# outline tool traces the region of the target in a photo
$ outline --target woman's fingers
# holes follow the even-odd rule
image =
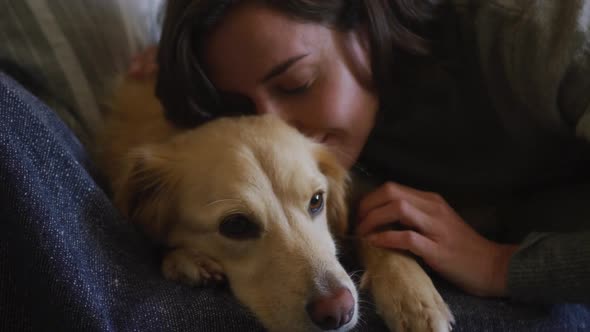
[[[501,245],[490,241],[480,235],[472,228],[438,195],[420,191],[392,183],[388,183],[367,196],[361,203],[360,211],[361,221],[358,227],[358,234],[375,247],[396,250],[407,250],[422,258],[424,262],[447,279],[473,295],[505,295],[507,268],[510,258],[518,248],[511,245],[506,249]],[[397,223],[409,226],[409,230],[390,229],[383,227]]]
[[[387,249],[407,250],[418,256],[422,257],[426,259],[430,258],[436,253],[436,243],[417,232],[408,230],[409,231],[387,231],[374,234],[369,236],[368,240],[370,244],[376,247]]]
[[[364,219],[369,212],[374,209],[387,204],[391,201],[396,200],[400,200],[407,201],[417,208],[427,212],[432,211],[443,200],[438,195],[428,192],[424,192],[395,183],[391,182],[387,182],[376,190],[366,195],[360,203],[358,214],[359,218]]]
[[[385,225],[397,222],[409,227],[417,230],[422,233],[427,232],[432,226],[428,215],[424,213],[412,205],[409,201],[398,200],[396,201],[391,201],[387,204],[371,210],[360,223],[357,231],[360,236],[364,236],[372,232]]]

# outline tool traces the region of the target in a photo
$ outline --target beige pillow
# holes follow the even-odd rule
[[[0,59],[12,61],[41,77],[53,94],[67,105],[68,112],[60,109],[56,110],[62,117],[79,135],[91,137],[101,125],[113,78],[126,69],[132,56],[149,45],[158,42],[160,27],[159,20],[163,0],[0,0]]]

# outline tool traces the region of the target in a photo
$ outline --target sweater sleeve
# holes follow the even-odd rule
[[[477,41],[481,66],[491,95],[499,112],[516,110],[524,114],[524,118],[556,136],[570,136],[590,143],[590,0],[570,1],[542,0],[492,0],[483,2],[474,0],[455,0],[458,11],[469,17]],[[590,302],[590,228],[588,232],[570,233],[533,233],[528,236],[510,262],[508,276],[509,296],[516,300],[543,302]]]
[[[576,233],[532,233],[525,239],[520,248],[510,261],[508,277],[508,291],[511,298],[524,301],[545,302],[549,303],[558,302],[590,303],[590,232]]]

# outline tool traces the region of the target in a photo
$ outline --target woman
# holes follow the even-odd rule
[[[484,297],[507,297],[515,300],[539,302],[590,302],[590,208],[585,204],[590,195],[590,184],[583,170],[589,163],[590,116],[587,97],[590,86],[590,24],[587,18],[590,1],[438,1],[223,1],[169,0],[158,56],[159,74],[157,92],[166,109],[169,120],[181,127],[193,127],[213,117],[242,113],[276,113],[307,135],[328,144],[340,158],[342,164],[381,184],[359,202],[359,236],[368,236],[374,246],[412,251],[441,276],[471,294]],[[408,226],[403,230],[378,232],[381,226],[396,223]]]

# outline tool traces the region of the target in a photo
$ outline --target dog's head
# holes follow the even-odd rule
[[[353,283],[337,259],[337,249],[333,236],[345,233],[347,225],[347,214],[345,201],[347,173],[325,147],[308,139],[272,115],[215,120],[195,130],[183,133],[162,144],[142,148],[132,153],[126,173],[115,186],[116,202],[132,221],[139,223],[154,238],[173,248],[184,248],[209,258],[220,264],[235,296],[253,311],[267,328],[274,331],[348,330],[355,325],[358,317],[357,293]]]

